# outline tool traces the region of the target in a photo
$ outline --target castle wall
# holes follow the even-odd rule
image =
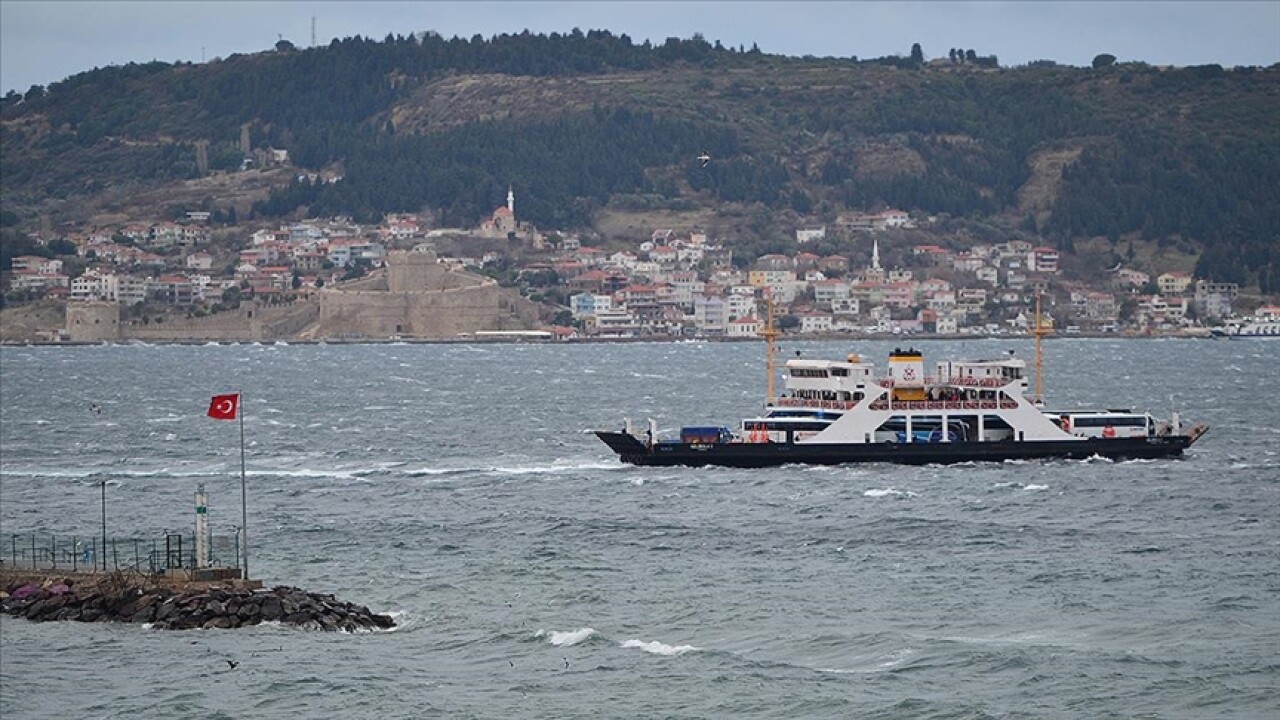
[[[395,293],[334,291],[322,292],[318,337],[355,339],[396,335],[419,338],[452,338],[464,333],[486,330],[529,329],[537,326],[537,313],[521,305],[522,298],[513,298],[494,282],[470,287],[460,287],[435,292]]]
[[[121,332],[120,305],[114,302],[77,302],[66,304],[66,327],[69,340],[73,342],[110,342],[118,340]]]
[[[285,339],[293,336],[319,317],[319,301],[306,300],[289,303],[243,302],[239,308],[199,318],[169,319],[161,323],[144,323],[140,320],[134,320],[122,325],[121,338],[158,341],[206,340],[211,341],[251,341]]]

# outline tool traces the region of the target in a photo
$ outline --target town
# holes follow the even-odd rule
[[[768,307],[777,331],[813,337],[876,334],[993,335],[1026,333],[1035,323],[1037,300],[1042,301],[1042,325],[1064,334],[1203,335],[1232,316],[1239,286],[1194,279],[1189,273],[1172,270],[1154,275],[1118,264],[1091,282],[1063,278],[1059,251],[1024,240],[972,244],[964,249],[905,242],[903,233],[934,221],[894,209],[839,214],[835,223],[794,228],[794,252],[736,258],[729,242],[698,230],[657,229],[638,243],[540,229],[517,220],[514,190],[508,189],[507,201],[475,228],[432,228],[427,219],[408,214],[388,215],[377,226],[362,226],[344,217],[305,220],[259,227],[216,226],[209,212],[187,211],[184,217],[60,234],[38,233],[42,254],[17,256],[4,279],[8,306],[44,299],[118,305],[122,323],[149,325],[177,316],[192,321],[226,312],[248,299],[288,304],[382,271],[395,253],[431,249],[437,262],[458,271],[488,277],[543,307],[540,332],[557,339],[755,338],[766,328]],[[347,339],[413,339],[414,333],[371,331],[346,333]],[[860,250],[861,262],[841,254],[817,254],[807,249],[834,243]],[[55,342],[82,339],[65,327],[44,330],[38,340]],[[1263,304],[1256,314],[1269,318],[1280,316],[1280,306]]]

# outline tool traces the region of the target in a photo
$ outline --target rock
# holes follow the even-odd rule
[[[282,603],[278,597],[271,596],[262,599],[260,607],[260,612],[261,616],[264,621],[276,621],[281,619],[284,615]]]

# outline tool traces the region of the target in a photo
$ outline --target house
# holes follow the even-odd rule
[[[572,327],[556,326],[552,326],[550,329],[553,339],[559,341],[566,341],[575,340],[580,337],[578,330]]]
[[[188,269],[201,270],[211,270],[213,262],[213,257],[210,253],[199,251],[187,256],[185,264]]]
[[[796,275],[793,269],[758,269],[749,271],[748,276],[748,284],[757,287],[776,287],[796,282]]]
[[[984,259],[970,252],[962,252],[957,254],[953,257],[952,264],[953,269],[960,272],[975,272],[987,263]]]
[[[604,250],[587,246],[581,246],[573,253],[573,257],[581,263],[585,267],[592,267],[602,265],[607,261],[608,253]]]
[[[1182,295],[1191,287],[1192,281],[1191,275],[1185,272],[1179,271],[1169,271],[1158,276],[1156,281],[1160,295],[1168,297]]]
[[[175,274],[168,274],[147,282],[147,296],[157,302],[182,305],[192,303],[194,299],[194,285],[188,277]]]
[[[1053,274],[1058,272],[1059,253],[1051,247],[1035,247],[1029,254],[1027,268],[1032,272]]]
[[[580,319],[613,309],[613,297],[608,295],[589,293],[580,293],[570,297],[570,309],[575,319]]]
[[[748,337],[756,337],[759,333],[761,325],[759,319],[754,316],[746,316],[728,322],[726,332],[726,336],[735,338]]]
[[[12,258],[12,270],[16,273],[29,273],[39,275],[52,275],[61,273],[63,269],[63,260],[45,258],[40,256],[25,255]]]
[[[627,310],[615,308],[615,309],[601,311],[585,319],[585,327],[588,335],[604,338],[624,338],[635,337],[639,331],[640,326],[635,317]]]
[[[656,246],[648,252],[649,260],[664,265],[672,264],[676,263],[679,257],[679,250],[672,246],[668,245]]]
[[[1140,288],[1146,285],[1150,282],[1150,276],[1146,273],[1127,268],[1122,268],[1117,270],[1112,281],[1113,287],[1122,288]]]
[[[832,299],[831,308],[833,314],[838,316],[843,315],[859,315],[861,311],[861,304],[858,299],[850,297]]]
[[[728,322],[727,303],[722,297],[703,295],[694,299],[694,323],[698,330],[708,335],[721,335],[726,333]]]
[[[827,333],[832,331],[832,323],[833,319],[830,314],[812,312],[808,312],[797,315],[800,321],[799,332],[803,334],[816,333]]]
[[[818,263],[818,268],[823,271],[829,273],[837,272],[842,273],[847,271],[849,267],[849,259],[840,255],[832,255],[824,258]]]
[[[1236,283],[1214,283],[1204,280],[1197,280],[1194,286],[1193,297],[1195,310],[1203,317],[1226,317],[1232,314],[1232,302],[1238,296],[1239,288]]]
[[[270,244],[243,250],[239,254],[239,262],[242,264],[265,265],[277,262],[280,257],[278,245]],[[335,262],[335,264],[347,264],[345,263],[339,263]]]
[[[820,226],[815,228],[801,228],[796,230],[796,240],[798,244],[803,244],[814,241],[822,240],[826,238],[826,226]]]
[[[917,286],[909,281],[899,283],[887,283],[882,287],[883,304],[887,306],[907,309],[914,306]]]
[[[794,266],[797,270],[804,270],[816,268],[821,259],[821,257],[812,253],[804,252],[796,255],[793,262]]]
[[[829,306],[836,300],[841,299],[845,299],[849,297],[850,287],[849,283],[839,280],[822,280],[811,284],[814,291],[814,299],[816,303]]]
[[[731,318],[743,318],[757,315],[758,309],[756,298],[751,294],[744,295],[736,292],[731,292],[725,296],[728,315]]]
[[[768,254],[758,258],[754,266],[759,270],[764,271],[787,271],[794,270],[795,266],[793,259],[785,255],[779,254]]]
[[[42,273],[29,270],[13,271],[10,282],[10,288],[14,290],[46,290],[58,287],[68,287],[71,281],[69,277],[60,273]]]

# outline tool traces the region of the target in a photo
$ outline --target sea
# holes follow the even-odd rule
[[[241,424],[205,417],[211,395],[241,392],[250,574],[271,586],[291,585],[392,614],[398,627],[384,632],[326,633],[273,624],[234,630],[165,631],[139,625],[0,620],[0,716],[22,718],[921,718],[1279,718],[1280,690],[1280,341],[1054,338],[1044,341],[1044,392],[1049,409],[1132,408],[1209,423],[1210,431],[1180,459],[1122,462],[1099,459],[913,467],[879,464],[761,469],[640,468],[622,464],[589,431],[655,420],[663,433],[687,425],[735,424],[763,408],[766,377],[763,343],[110,345],[0,348],[0,545],[31,536],[85,540],[101,534],[103,480],[110,537],[153,538],[192,532],[196,485],[205,485],[215,548],[233,564],[226,542],[242,523]],[[1030,339],[780,342],[780,357],[839,358],[855,352],[883,367],[894,347],[920,349],[927,360],[1035,356]]]

